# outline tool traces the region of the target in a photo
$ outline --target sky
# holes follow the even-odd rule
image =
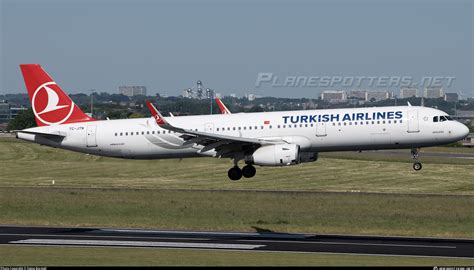
[[[474,96],[473,49],[473,2],[464,0],[413,0],[402,0],[268,1],[227,0],[217,1],[73,0],[0,0],[0,93],[26,93],[18,64],[24,63],[40,63],[62,88],[71,93],[87,92],[91,89],[101,92],[117,93],[118,85],[145,85],[149,94],[180,95],[183,89],[193,87],[197,80],[202,80],[204,86],[226,95],[233,93],[241,96],[248,92],[263,96],[318,98],[320,90],[344,90],[340,83],[328,86],[300,85],[275,86],[289,76],[330,77],[372,76],[385,77],[409,76],[416,82],[431,76],[456,78],[444,88],[446,92],[457,92],[463,96]],[[261,73],[270,74],[277,79],[276,83],[266,82],[256,83]],[[373,87],[398,91],[399,85]]]

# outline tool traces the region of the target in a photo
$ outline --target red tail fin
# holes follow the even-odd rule
[[[22,64],[20,66],[28,93],[37,124],[39,126],[45,126],[79,122],[94,121],[95,119],[88,116],[84,113],[54,81],[43,69],[39,64]]]
[[[221,100],[217,97],[216,96],[215,100],[220,109],[222,115],[223,114],[231,114],[230,110],[228,110],[228,109]]]

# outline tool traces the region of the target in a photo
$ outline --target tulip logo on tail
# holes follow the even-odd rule
[[[74,109],[74,105],[72,101],[68,98],[62,97],[61,91],[55,82],[48,82],[39,86],[35,91],[32,98],[32,108],[35,115],[38,120],[47,125],[58,125],[68,120],[72,114]]]

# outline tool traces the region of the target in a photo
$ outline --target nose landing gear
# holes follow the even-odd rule
[[[420,161],[418,160],[419,154],[419,150],[418,148],[415,148],[411,149],[411,155],[413,160],[415,161],[413,165],[413,169],[416,171],[418,171],[422,169],[422,165]]]

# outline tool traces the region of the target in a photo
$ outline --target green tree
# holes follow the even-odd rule
[[[146,117],[142,114],[137,112],[135,112],[131,113],[128,117],[129,118],[144,118]]]
[[[36,123],[34,115],[32,110],[31,108],[27,110],[19,112],[17,116],[8,123],[7,129],[8,131],[13,130],[20,130],[28,128],[35,127]]]

